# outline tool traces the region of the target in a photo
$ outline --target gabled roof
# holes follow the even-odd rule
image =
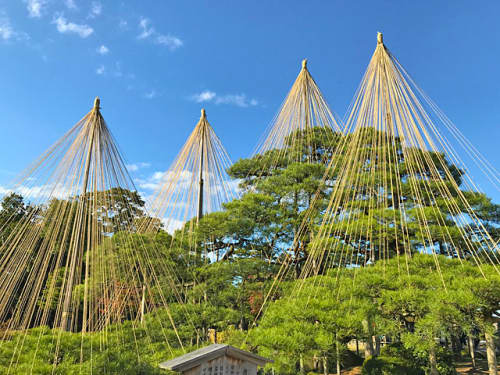
[[[255,364],[259,366],[263,366],[267,363],[273,361],[246,351],[236,348],[226,344],[213,344],[194,351],[168,361],[164,362],[159,365],[160,368],[176,371],[185,371],[197,366],[203,362],[217,358],[224,355],[234,358],[247,361]]]

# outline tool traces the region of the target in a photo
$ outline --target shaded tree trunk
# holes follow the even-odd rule
[[[335,345],[336,347],[336,367],[337,375],[341,375],[341,371],[340,352],[340,344],[337,338]]]
[[[469,351],[472,363],[472,367],[475,368],[476,368],[475,354],[474,341],[473,337],[470,334],[468,337],[468,343]]]
[[[376,356],[380,355],[380,351],[381,345],[379,336],[372,336],[372,337],[374,344],[374,350]]]
[[[372,341],[371,338],[366,340],[365,341],[364,355],[365,359],[366,359],[370,357],[373,357],[375,354]]]
[[[369,322],[366,318],[362,323],[364,329],[367,335],[367,339],[365,340],[365,344],[364,351],[365,359],[371,357],[373,357],[375,354],[373,346],[373,340],[370,327]]]
[[[435,350],[435,348],[431,348],[429,352],[429,356],[430,370],[430,375],[439,375],[439,372],[437,368],[437,360]]]
[[[458,329],[455,325],[453,328],[454,332],[451,336],[451,346],[453,353],[456,357],[459,357],[461,353],[462,347],[462,343],[461,343],[459,334]]]
[[[496,346],[494,340],[494,338],[492,334],[488,332],[485,332],[485,336],[487,355],[489,374],[490,375],[498,375],[497,367],[496,350]]]

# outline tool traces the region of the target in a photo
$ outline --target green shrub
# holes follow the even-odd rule
[[[454,358],[453,354],[449,349],[438,346],[435,349],[436,358],[437,362],[437,368],[440,375],[457,375],[456,370],[454,364]],[[419,363],[421,363],[420,367],[429,372],[430,370],[429,355],[427,351],[424,350],[419,352],[415,350],[415,355],[418,359]]]
[[[440,375],[456,375],[457,373],[454,364],[454,356],[452,352],[447,349],[440,347],[437,351],[437,368]]]
[[[424,375],[423,369],[408,367],[403,363],[401,359],[390,357],[381,357],[370,357],[365,360],[363,364],[362,371],[362,375]]]
[[[342,352],[341,361],[341,365],[342,369],[345,369],[356,366],[361,366],[363,363],[363,358],[359,356],[354,352],[350,350],[346,350],[343,354]]]
[[[396,358],[405,366],[412,368],[423,368],[428,364],[427,358],[422,358],[415,355],[411,349],[407,348],[400,342],[395,342],[381,348],[380,356],[385,357]]]

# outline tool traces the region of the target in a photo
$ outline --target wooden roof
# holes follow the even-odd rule
[[[263,367],[265,364],[273,361],[257,355],[231,346],[226,344],[213,344],[208,346],[183,355],[168,361],[161,363],[158,367],[165,369],[182,372],[197,366],[204,362],[226,355],[233,358],[250,362]]]

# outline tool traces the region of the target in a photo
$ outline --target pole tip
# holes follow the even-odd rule
[[[96,110],[100,109],[100,98],[98,97],[96,97],[94,101],[94,109],[98,109]]]
[[[380,32],[378,32],[377,35],[377,44],[383,44],[383,34]]]
[[[303,69],[307,69],[307,58],[306,58],[302,60],[302,67]]]
[[[201,119],[205,119],[206,117],[206,112],[204,108],[202,109],[201,110]]]

